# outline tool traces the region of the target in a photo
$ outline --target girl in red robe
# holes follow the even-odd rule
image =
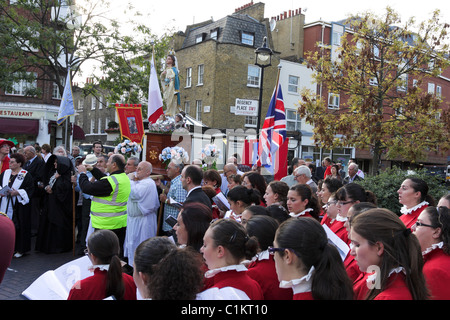
[[[119,240],[115,233],[109,230],[97,230],[89,237],[87,245],[87,253],[93,264],[92,268],[95,275],[77,282],[70,290],[68,300],[102,300],[111,296],[118,300],[136,300],[136,295],[137,289],[133,277],[122,272],[121,262],[118,256],[120,251]]]
[[[428,193],[428,185],[424,180],[417,178],[412,177],[404,180],[402,184],[397,192],[399,196],[399,202],[404,205],[400,210],[402,214],[400,218],[403,222],[407,228],[411,228],[416,222],[418,217],[423,210],[430,205],[434,206],[434,200]]]
[[[276,233],[274,243],[274,247],[270,247],[269,250],[274,256],[277,273],[281,288],[293,288],[293,300],[349,300],[353,299],[352,283],[348,277],[337,249],[333,245],[328,243],[327,235],[325,231],[318,221],[312,218],[301,218],[297,219],[289,219],[281,224]]]
[[[420,243],[424,262],[423,272],[431,295],[431,299],[440,300],[450,300],[450,247],[449,243],[450,235],[450,215],[448,207],[426,207],[419,216],[416,223],[413,228],[413,231]]]
[[[368,300],[394,300],[406,299],[423,300],[428,298],[428,292],[422,270],[423,262],[419,243],[415,236],[411,235],[411,230],[405,227],[397,215],[386,209],[377,208],[361,213],[351,221],[350,237],[352,242],[351,253],[355,258],[361,271],[369,273],[368,279]]]
[[[248,276],[247,269],[241,262],[252,257],[256,254],[258,244],[255,238],[248,237],[245,228],[237,222],[231,219],[221,219],[214,222],[208,229],[205,234],[203,244],[201,251],[209,270],[205,273],[205,277],[212,279],[213,285],[211,289],[215,288],[222,289],[228,287],[233,288],[243,299],[260,300],[264,299],[263,293],[260,286],[257,281]]]
[[[258,215],[249,219],[246,225],[246,229],[249,236],[257,237],[259,246],[258,253],[252,260],[248,267],[247,274],[259,283],[263,292],[265,300],[293,300],[293,295],[292,290],[280,288],[275,266],[274,256],[269,253],[268,249],[273,243],[276,231],[279,225],[275,219],[271,217],[262,215]]]

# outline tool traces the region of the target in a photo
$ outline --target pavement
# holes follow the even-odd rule
[[[20,294],[42,274],[49,270],[53,270],[70,261],[81,257],[75,254],[75,257],[72,251],[59,254],[49,254],[38,252],[33,250],[19,258],[13,257],[10,266],[6,272],[2,282],[0,284],[0,300],[28,300]],[[32,248],[34,248],[36,237],[32,237]]]

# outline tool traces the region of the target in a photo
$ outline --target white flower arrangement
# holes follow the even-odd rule
[[[133,142],[129,140],[124,140],[124,142],[120,143],[115,147],[114,152],[116,154],[121,154],[125,156],[127,158],[131,156],[141,152],[143,150],[142,149],[139,143]]]
[[[181,147],[176,146],[174,147],[168,147],[164,148],[159,156],[159,160],[163,162],[167,165],[172,161],[173,161],[177,164],[185,163],[185,164],[189,162],[189,154]]]
[[[220,149],[218,149],[216,145],[212,144],[207,144],[201,151],[201,158],[208,166],[212,166],[213,170],[216,166],[216,162],[220,157],[221,152]]]

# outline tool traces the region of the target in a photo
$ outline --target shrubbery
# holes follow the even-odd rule
[[[417,177],[427,182],[429,189],[429,193],[435,200],[437,206],[437,203],[442,196],[448,193],[446,186],[436,177],[428,174],[423,170],[411,170],[405,171],[395,167],[394,168],[386,170],[375,176],[366,176],[364,181],[358,181],[357,183],[361,184],[364,188],[371,191],[377,196],[377,206],[388,209],[397,214],[399,214],[402,206],[398,200],[398,195],[397,191],[405,179],[409,177]]]

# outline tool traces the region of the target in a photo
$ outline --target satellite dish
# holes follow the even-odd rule
[[[275,30],[276,25],[276,21],[275,19],[271,19],[270,22],[270,30],[273,31]]]

